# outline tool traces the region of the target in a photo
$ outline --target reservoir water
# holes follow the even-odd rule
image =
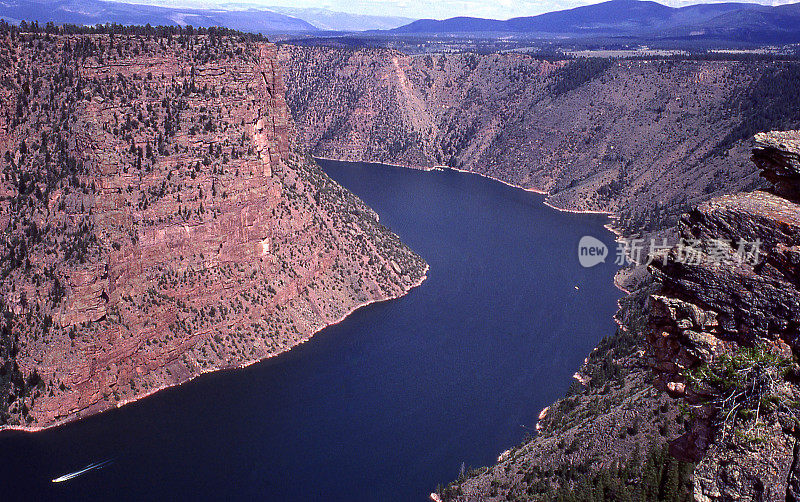
[[[473,175],[449,171],[425,172],[386,166],[319,161],[329,175],[361,197],[380,214],[381,220],[430,263],[428,279],[404,298],[367,306],[287,353],[244,369],[210,374],[125,407],[58,428],[33,434],[0,432],[0,500],[172,500],[423,501],[435,487],[457,478],[461,466],[489,465],[503,451],[534,432],[538,411],[565,393],[574,372],[600,339],[616,330],[612,318],[620,293],[612,286],[615,246],[604,216],[561,213],[542,205],[543,197]],[[578,241],[588,234],[606,243],[611,257],[593,268],[582,268],[578,261]],[[105,462],[59,484],[50,480]]]

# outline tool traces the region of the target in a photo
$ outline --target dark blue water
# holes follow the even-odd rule
[[[245,369],[207,375],[134,404],[63,427],[34,434],[0,433],[0,500],[424,500],[429,492],[457,476],[461,465],[483,466],[533,431],[538,411],[565,393],[573,373],[600,338],[613,332],[612,316],[619,293],[612,287],[612,263],[584,270],[577,262],[577,243],[582,235],[595,235],[614,248],[601,216],[558,213],[542,205],[542,197],[474,176],[453,172],[423,172],[390,167],[322,162],[328,174],[360,196],[381,215],[381,220],[430,263],[429,279],[402,299],[365,307],[286,354]],[[52,484],[53,478],[109,458],[113,463],[64,483]]]

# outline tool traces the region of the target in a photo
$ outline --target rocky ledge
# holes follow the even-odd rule
[[[800,353],[800,188],[800,131],[758,133],[752,158],[772,187],[767,190],[720,197],[710,200],[684,216],[678,226],[682,241],[671,249],[655,255],[649,269],[661,287],[650,299],[648,337],[650,361],[656,373],[656,386],[684,402],[691,417],[686,433],[672,442],[669,451],[676,457],[697,463],[694,475],[694,500],[797,500],[800,495],[800,450],[798,420],[800,416],[797,357]]]

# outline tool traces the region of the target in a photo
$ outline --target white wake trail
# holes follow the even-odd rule
[[[71,480],[88,472],[93,470],[100,469],[111,463],[113,459],[110,459],[100,462],[93,463],[88,465],[82,469],[58,477],[51,480],[54,483],[59,483]]]

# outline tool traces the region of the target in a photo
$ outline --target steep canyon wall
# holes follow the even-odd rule
[[[275,45],[241,36],[182,35],[57,35],[5,33],[0,41],[0,155],[0,225],[2,328],[0,343],[0,427],[46,427],[114,407],[212,370],[249,364],[288,349],[365,303],[396,297],[423,280],[427,264],[381,224],[372,210],[328,178],[302,150],[284,97],[285,87]]]
[[[525,188],[549,193],[549,202],[560,209],[606,211],[621,217],[615,226],[629,234],[676,225],[681,212],[713,196],[753,189],[761,184],[755,169],[747,160],[752,134],[762,129],[800,127],[800,102],[794,91],[800,68],[796,63],[774,61],[554,59],[519,53],[407,55],[387,49],[342,49],[283,45],[279,55],[287,74],[287,100],[303,137],[313,155],[344,160],[378,162],[425,168],[441,165],[476,172]]]

